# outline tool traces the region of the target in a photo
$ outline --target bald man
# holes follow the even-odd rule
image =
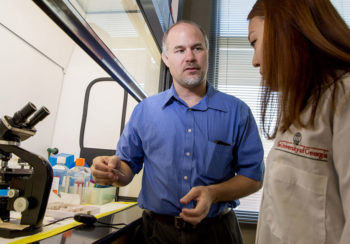
[[[162,58],[172,74],[173,84],[170,89],[145,99],[137,105],[118,143],[116,155],[111,157],[103,156],[94,159],[91,170],[96,182],[104,185],[115,184],[122,186],[127,185],[144,166],[142,187],[138,200],[139,206],[144,209],[142,226],[139,237],[146,243],[242,243],[241,233],[233,210],[239,203],[238,199],[257,191],[261,188],[264,173],[263,148],[255,121],[248,106],[237,98],[218,91],[207,81],[208,61],[208,39],[201,27],[190,21],[179,21],[164,34]]]

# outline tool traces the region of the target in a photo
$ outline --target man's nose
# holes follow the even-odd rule
[[[193,50],[187,50],[185,55],[186,61],[193,61],[195,58],[195,54],[194,56]]]

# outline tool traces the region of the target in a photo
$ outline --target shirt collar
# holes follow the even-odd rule
[[[209,82],[206,83],[207,91],[207,92],[205,96],[199,103],[195,105],[192,109],[197,110],[201,110],[203,111],[208,109],[209,108],[226,112],[228,112],[228,108],[221,101],[220,96],[216,95],[219,93]],[[178,95],[175,89],[173,84],[170,89],[166,91],[166,93],[162,107],[164,108],[169,105],[175,100],[180,101],[178,102],[184,103],[183,101]]]
[[[164,108],[172,103],[174,99],[177,100],[179,100],[180,99],[177,94],[175,90],[174,85],[172,85],[171,88],[165,91],[166,94],[165,95],[164,101],[162,105],[162,108]]]

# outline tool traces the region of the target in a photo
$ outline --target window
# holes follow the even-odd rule
[[[248,34],[248,22],[246,19],[248,14],[256,0],[217,0],[215,19],[215,32],[210,44],[215,53],[211,53],[213,60],[209,74],[209,80],[213,81],[215,87],[224,92],[235,96],[241,99],[250,107],[259,127],[260,125],[260,104],[259,100],[260,92],[260,83],[261,77],[258,69],[252,66],[253,49],[251,48],[247,38]],[[243,219],[249,222],[252,218],[256,218],[260,205],[262,190],[245,198],[241,199],[241,205],[236,209],[243,214]],[[350,0],[335,0],[331,1],[348,24],[350,23]],[[268,141],[262,135],[262,139],[265,153],[265,159],[273,144],[273,141]],[[238,213],[238,217],[242,220],[242,216]]]
[[[92,1],[77,0],[75,7],[85,19],[86,21],[98,36],[108,47],[119,63],[130,76],[134,78],[137,83],[144,92],[148,96],[158,93],[161,62],[161,54],[147,25],[136,0],[123,1],[119,0],[90,0]]]

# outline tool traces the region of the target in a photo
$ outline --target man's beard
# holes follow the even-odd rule
[[[183,80],[184,84],[188,86],[189,87],[195,87],[202,83],[203,79],[204,78],[200,75],[197,75],[199,76],[188,78],[186,78]]]

